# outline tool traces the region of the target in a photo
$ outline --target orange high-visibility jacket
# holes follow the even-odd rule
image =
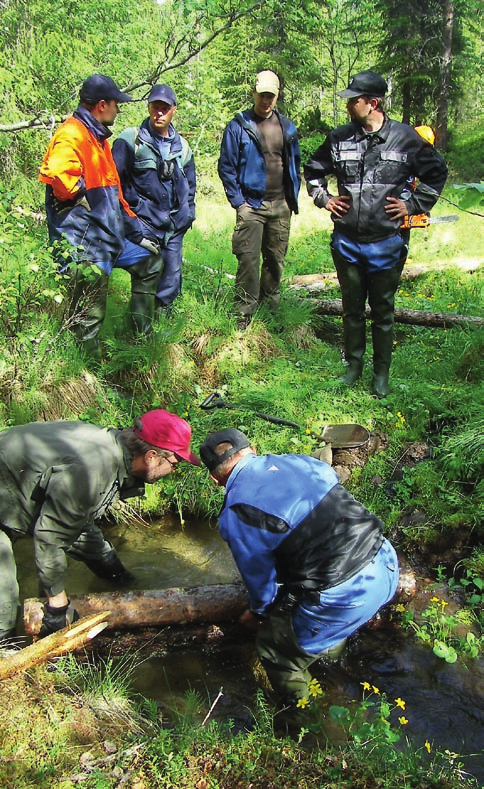
[[[78,260],[86,260],[97,264],[109,274],[116,259],[123,250],[125,235],[137,231],[142,238],[139,221],[124,199],[118,175],[107,138],[111,135],[110,131],[95,119],[87,109],[79,107],[72,117],[68,118],[57,131],[49,145],[40,170],[39,180],[46,184],[46,208],[51,242],[57,241],[64,237],[75,250],[73,257]]]

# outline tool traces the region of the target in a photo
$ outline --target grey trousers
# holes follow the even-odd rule
[[[0,639],[11,633],[15,628],[18,614],[19,602],[19,588],[17,580],[17,571],[12,542],[7,532],[0,528]],[[72,558],[78,561],[83,561],[87,563],[91,560],[101,562],[113,553],[113,545],[105,539],[100,529],[94,524],[89,524],[79,537],[65,552]]]

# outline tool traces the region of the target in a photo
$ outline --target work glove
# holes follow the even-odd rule
[[[62,607],[52,607],[47,603],[44,608],[44,614],[41,628],[39,632],[39,636],[44,637],[58,631],[79,620],[79,614],[75,608],[71,605],[69,599],[67,605]]]
[[[319,208],[324,208],[327,201],[327,194],[325,190],[321,187],[319,187],[313,192],[311,196],[313,200],[315,206]]]
[[[160,247],[158,243],[151,240],[147,238],[143,238],[139,243],[140,246],[147,250],[154,255],[160,255]]]
[[[93,560],[85,561],[86,566],[99,578],[110,581],[120,587],[126,586],[131,582],[135,580],[135,576],[127,569],[116,555],[103,560]]]

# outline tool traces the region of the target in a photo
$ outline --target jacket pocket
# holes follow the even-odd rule
[[[377,164],[375,170],[375,183],[391,184],[405,183],[410,174],[408,163],[408,156],[406,152],[390,151],[382,151],[380,154],[380,160]]]

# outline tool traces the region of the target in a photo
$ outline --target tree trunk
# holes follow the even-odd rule
[[[202,587],[176,588],[160,590],[123,592],[70,596],[71,603],[81,615],[94,614],[109,610],[109,629],[134,629],[187,623],[202,622],[213,624],[224,622],[234,622],[248,608],[249,603],[245,587],[241,584],[221,584]],[[399,556],[400,566],[400,576],[397,596],[399,600],[404,601],[414,597],[416,589],[416,579],[412,570],[403,558]],[[24,623],[26,634],[37,635],[41,625],[41,619],[38,614],[43,602],[37,599],[29,599],[24,602]]]
[[[413,310],[395,309],[395,322],[399,323],[441,328],[446,328],[457,325],[464,325],[480,327],[484,326],[484,319],[479,317],[465,316],[452,314],[434,313]],[[317,315],[342,316],[343,312],[342,303],[340,299],[330,301],[311,299],[307,299],[315,308]],[[367,305],[365,312],[366,316],[370,318],[370,309]]]
[[[448,138],[448,112],[451,69],[452,47],[454,20],[454,13],[455,9],[453,0],[445,0],[443,6],[442,56],[441,77],[441,82],[437,112],[436,137],[436,147],[444,151],[446,150]]]
[[[191,622],[207,622],[214,623],[236,620],[248,606],[248,599],[244,586],[240,584],[221,584],[201,587],[183,588],[174,588],[162,590],[105,593],[74,596],[70,595],[71,603],[81,616],[97,613],[110,610],[109,625],[110,629],[150,627]],[[37,635],[40,629],[42,600],[29,599],[24,601],[24,622],[25,632],[29,635]]]

